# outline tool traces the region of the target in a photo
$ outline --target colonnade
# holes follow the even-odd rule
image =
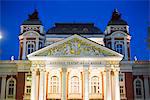
[[[103,75],[103,82],[105,83],[102,83],[104,87],[103,86],[103,90],[104,88],[103,93],[104,91],[103,96],[104,100],[120,100],[120,94],[119,77],[119,70],[117,69],[105,68],[106,69],[102,71]],[[46,84],[48,80],[47,79],[47,72],[45,68],[44,67],[38,68],[35,67],[34,69],[32,66],[31,70],[32,74],[32,78],[31,95],[31,100],[46,100],[46,95],[47,84]],[[91,99],[89,97],[89,65],[85,65],[84,67],[83,65],[83,75],[84,77],[82,83],[84,87],[81,88],[84,89],[82,94],[83,96],[82,100],[87,100]],[[65,68],[63,67],[61,71],[62,71],[61,78],[62,76],[61,85],[61,100],[67,100],[67,82],[67,68]]]

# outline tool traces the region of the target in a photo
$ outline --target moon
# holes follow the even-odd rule
[[[0,31],[0,39],[2,39],[2,33]]]

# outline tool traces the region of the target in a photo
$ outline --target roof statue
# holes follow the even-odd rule
[[[113,11],[111,19],[108,23],[108,25],[128,25],[126,21],[121,18],[121,15],[117,9],[113,9],[115,10]]]
[[[118,11],[117,9],[114,9],[111,20],[117,20],[121,19],[121,15]]]
[[[38,14],[38,12],[36,8],[33,13],[28,15],[28,19],[23,22],[22,25],[42,25],[42,23],[39,19]]]
[[[134,61],[137,61],[137,57],[135,55],[134,57]]]
[[[11,56],[11,61],[14,61],[14,56]]]
[[[38,12],[36,8],[33,13],[28,15],[29,17],[29,19],[39,19],[38,16]]]

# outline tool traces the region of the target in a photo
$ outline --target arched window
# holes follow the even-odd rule
[[[144,95],[143,90],[143,83],[141,79],[138,78],[134,80],[134,90],[135,98],[137,98],[142,99],[143,97],[143,93]]]
[[[27,48],[27,54],[28,54],[32,53],[35,49],[34,43],[28,43]]]
[[[91,79],[91,93],[95,94],[93,93],[99,93],[100,92],[99,88],[100,89],[99,85],[100,85],[99,81],[99,77],[95,76],[94,75]]]
[[[71,79],[71,93],[79,93],[79,78],[77,76],[73,76]]]
[[[123,45],[121,44],[116,44],[116,51],[122,54],[123,54]]]
[[[57,76],[53,76],[51,77],[50,86],[50,93],[59,93],[59,78]]]
[[[7,85],[6,98],[15,98],[16,92],[16,80],[12,77],[7,80]]]

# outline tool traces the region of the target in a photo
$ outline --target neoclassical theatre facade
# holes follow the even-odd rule
[[[20,27],[19,40],[19,56],[17,61],[13,59],[4,61],[0,61],[0,99],[3,100],[150,100],[150,61],[139,61],[136,59],[133,61],[130,60],[130,42],[131,38],[128,23],[124,20],[123,20],[119,12],[115,9],[112,14],[111,18],[107,25],[105,31],[103,32],[93,23],[56,23],[45,32],[43,25],[39,18],[37,9],[27,17],[29,18],[24,21]]]

